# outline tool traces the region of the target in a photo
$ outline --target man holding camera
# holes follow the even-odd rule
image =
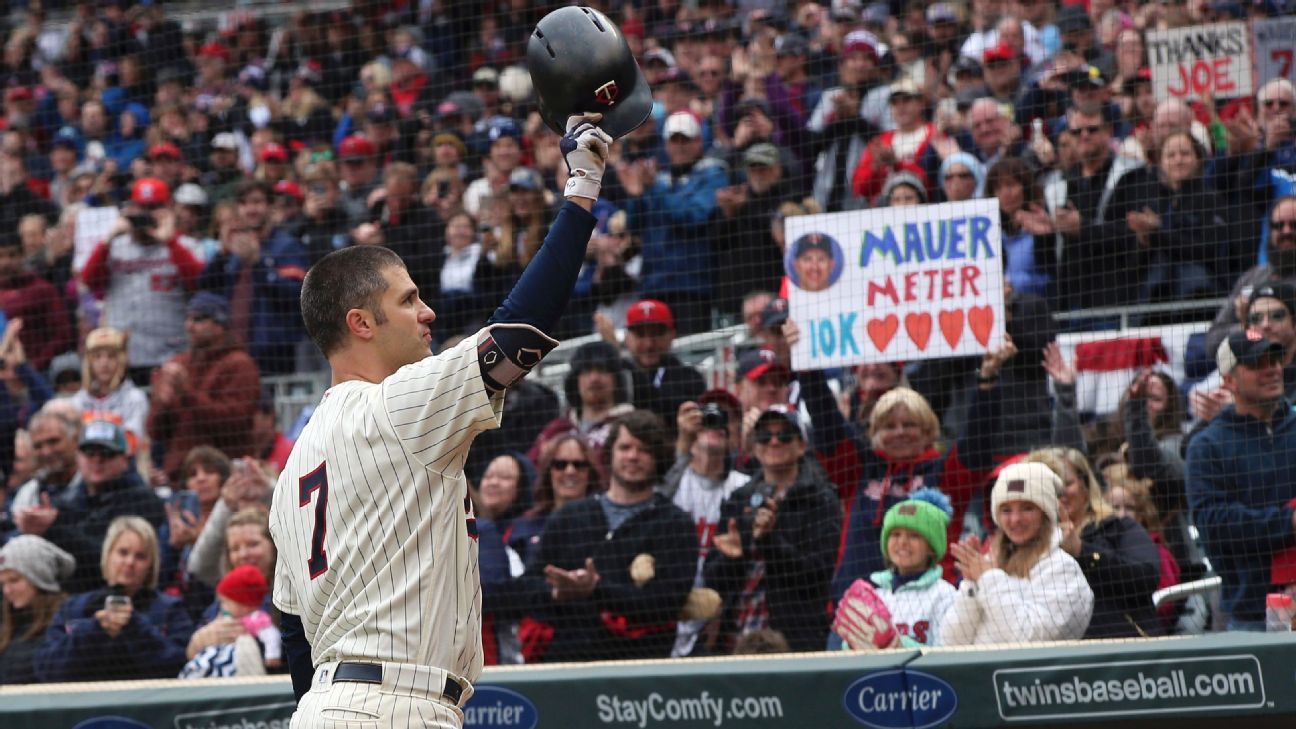
[[[100,324],[132,333],[127,344],[130,378],[138,385],[148,384],[150,370],[182,351],[185,341],[185,305],[204,266],[178,239],[172,210],[170,188],[158,178],[141,178],[132,185],[130,201],[123,206],[121,217],[111,225],[105,240],[96,247],[88,259],[82,272],[82,280],[103,303],[104,317]]]
[[[750,480],[750,476],[733,469],[738,448],[740,412],[737,399],[725,390],[712,390],[703,394],[699,403],[687,402],[680,406],[677,422],[681,433],[677,448],[677,461],[665,477],[660,491],[693,519],[696,528],[699,551],[694,587],[703,587],[702,569],[720,520],[721,506],[730,495]],[[677,657],[706,654],[710,650],[703,632],[709,621],[704,619],[680,620],[672,656]],[[685,438],[692,438],[686,453],[679,450]]]

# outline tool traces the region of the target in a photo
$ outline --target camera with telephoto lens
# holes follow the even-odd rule
[[[126,215],[127,220],[133,229],[137,231],[141,231],[156,228],[156,223],[152,215],[148,213],[132,213]]]
[[[708,403],[701,407],[702,418],[701,425],[703,429],[728,429],[729,419],[727,412],[715,403]]]

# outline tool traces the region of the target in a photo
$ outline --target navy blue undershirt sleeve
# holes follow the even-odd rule
[[[535,258],[530,262],[504,301],[491,317],[488,323],[526,323],[548,334],[555,329],[564,312],[585,257],[587,246],[597,221],[594,215],[568,200],[560,210]]]
[[[284,652],[287,659],[295,696],[298,702],[310,689],[313,681],[314,667],[312,662],[310,646],[306,639],[300,617],[289,613],[281,613],[280,627]]]

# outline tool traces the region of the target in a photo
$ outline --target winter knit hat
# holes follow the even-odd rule
[[[41,537],[34,535],[21,535],[8,542],[0,551],[0,570],[10,569],[19,573],[40,590],[50,593],[61,592],[60,581],[68,579],[73,573],[76,564],[75,560],[70,554]]]
[[[231,570],[218,582],[217,594],[247,607],[256,608],[261,607],[269,588],[264,577],[258,569],[251,565],[244,565]]]
[[[940,562],[946,554],[948,528],[953,511],[948,497],[938,490],[931,488],[922,488],[913,492],[907,500],[893,506],[886,512],[883,522],[881,534],[881,549],[885,559],[887,555],[887,542],[890,532],[897,527],[910,529],[923,537],[933,551],[936,562]]]
[[[1064,488],[1061,479],[1047,466],[1041,463],[1015,463],[1003,469],[993,487],[991,501],[992,517],[996,526],[1002,527],[999,520],[999,508],[1004,503],[1012,501],[1028,501],[1039,507],[1045,514],[1053,526],[1057,525],[1058,494]]]

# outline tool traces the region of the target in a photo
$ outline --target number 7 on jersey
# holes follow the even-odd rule
[[[319,491],[315,504],[310,556],[308,562],[308,569],[312,580],[327,571],[328,567],[327,557],[324,550],[324,541],[327,529],[326,518],[328,495],[328,487],[326,463],[322,462],[317,468],[299,479],[299,507],[310,506],[313,491]]]

